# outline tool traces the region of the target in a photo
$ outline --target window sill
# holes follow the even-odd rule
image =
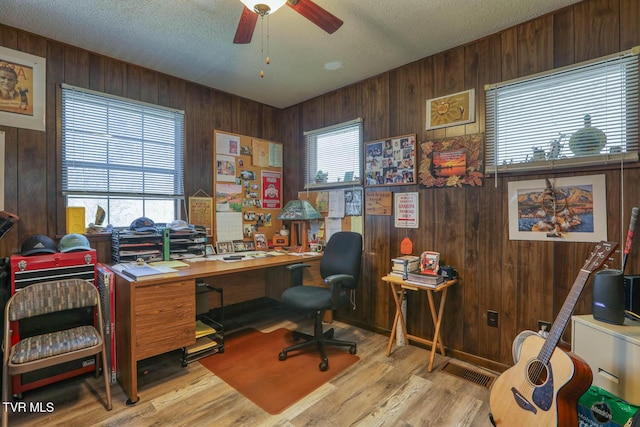
[[[565,159],[544,161],[536,161],[513,164],[508,164],[497,166],[497,173],[533,172],[537,171],[558,170],[580,167],[591,166],[604,166],[618,164],[622,162],[637,162],[639,158],[638,152],[634,153],[612,154],[578,157]],[[496,173],[496,167],[489,164],[486,168],[485,173],[490,174]]]
[[[353,180],[355,181],[351,181],[345,182],[344,181],[338,182],[331,182],[315,183],[317,182],[310,183],[306,183],[304,187],[305,190],[311,190],[329,188],[342,188],[355,187],[362,186],[362,182],[358,180]]]

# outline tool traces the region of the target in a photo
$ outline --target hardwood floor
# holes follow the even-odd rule
[[[43,408],[52,407],[51,413],[36,413],[25,411],[10,414],[9,421],[11,426],[184,426],[228,426],[235,425],[270,426],[489,426],[489,389],[441,371],[446,359],[437,354],[433,373],[426,373],[429,351],[415,346],[395,347],[390,357],[385,356],[388,337],[335,321],[336,337],[355,340],[358,344],[359,362],[279,415],[270,415],[241,395],[197,362],[181,368],[179,351],[139,362],[139,403],[130,407],[125,405],[125,395],[118,384],[112,385],[113,411],[106,411],[104,405],[105,397],[103,380],[89,374],[25,393],[24,400],[28,409],[32,403],[42,402]],[[232,330],[247,325],[266,332],[279,328],[312,330],[312,321],[298,316],[280,308],[271,308],[252,315],[234,319]],[[308,369],[318,369],[315,364]]]

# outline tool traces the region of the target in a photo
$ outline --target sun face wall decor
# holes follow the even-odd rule
[[[470,123],[475,121],[475,90],[471,89],[442,97],[427,100],[426,105],[426,130],[431,130],[445,127]]]

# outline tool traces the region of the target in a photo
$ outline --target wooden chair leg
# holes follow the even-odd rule
[[[110,372],[107,365],[106,348],[103,340],[102,350],[102,354],[99,356],[102,360],[103,370],[103,376],[105,380],[105,387],[107,403],[107,410],[112,410],[112,401],[110,385]]]
[[[9,390],[11,382],[11,378],[8,374],[8,369],[6,360],[3,360],[2,381],[2,427],[8,427],[8,410],[7,405],[11,398]]]

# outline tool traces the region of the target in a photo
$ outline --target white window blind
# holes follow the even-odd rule
[[[184,198],[183,150],[184,140],[184,112],[176,110],[95,92],[62,84],[62,192],[69,200],[80,201],[84,199],[100,200],[108,204],[111,199],[139,201],[138,211],[120,215],[130,221],[136,217],[151,214],[145,211],[147,200],[150,206],[178,206],[178,201]],[[176,209],[166,213],[168,218],[176,218]],[[118,209],[123,210],[121,203]]]
[[[305,167],[306,177],[305,188],[329,187],[355,185],[362,184],[362,149],[363,141],[362,122],[360,118],[351,121],[311,131],[305,132],[306,168]]]
[[[519,171],[592,165],[638,159],[638,47],[628,51],[591,61],[566,67],[524,78],[486,86],[486,164],[488,172],[505,171]]]

